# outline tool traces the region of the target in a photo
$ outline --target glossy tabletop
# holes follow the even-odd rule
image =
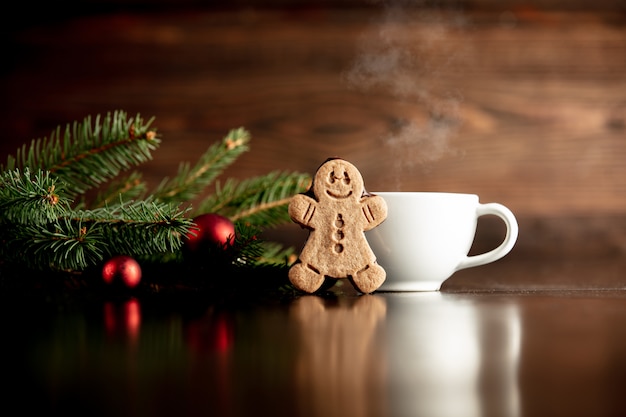
[[[4,405],[16,404],[22,410],[66,415],[77,412],[83,415],[175,416],[192,415],[223,416],[465,416],[614,416],[626,414],[626,399],[623,394],[626,381],[626,292],[615,290],[547,290],[541,291],[376,293],[362,296],[340,285],[328,293],[234,303],[206,302],[196,299],[145,299],[118,297],[106,300],[13,299],[2,303]]]

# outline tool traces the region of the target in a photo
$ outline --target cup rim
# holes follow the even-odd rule
[[[444,195],[461,197],[463,196],[474,197],[478,197],[478,195],[474,193],[451,192],[435,191],[369,191],[370,194],[375,195],[387,196],[404,195],[406,196],[411,195],[434,196],[446,196]]]

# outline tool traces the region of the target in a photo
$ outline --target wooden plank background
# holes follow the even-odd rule
[[[289,2],[272,2],[264,8],[252,2],[238,2],[229,8],[200,7],[198,2],[89,2],[87,10],[43,9],[44,14],[29,14],[25,6],[3,30],[8,47],[0,79],[0,122],[3,128],[0,157],[4,161],[22,142],[48,135],[57,125],[118,109],[154,117],[164,143],[144,169],[151,184],[175,172],[180,161],[194,161],[198,154],[232,128],[243,126],[252,132],[252,149],[224,175],[242,178],[277,170],[313,172],[327,156],[341,156],[358,165],[370,190],[454,191],[479,194],[483,202],[496,201],[507,205],[520,219],[519,253],[574,247],[580,252],[608,252],[621,255],[626,251],[626,11],[621,1],[569,2],[557,1],[515,2],[478,1],[468,2],[419,2],[304,2],[295,7]],[[489,221],[481,234],[489,246],[502,233],[498,223]],[[277,233],[282,239],[298,241],[302,237],[290,227]]]

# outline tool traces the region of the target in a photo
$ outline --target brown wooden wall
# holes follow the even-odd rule
[[[477,193],[483,202],[496,201],[508,205],[520,218],[522,251],[574,242],[584,250],[599,247],[618,253],[626,253],[626,8],[621,1],[561,1],[509,2],[477,0],[438,2],[311,2],[231,3],[231,8],[200,7],[201,2],[88,2],[89,10],[38,10],[49,15],[29,14],[25,7],[3,31],[7,49],[0,80],[0,122],[3,129],[0,157],[3,161],[22,142],[48,135],[57,125],[118,109],[154,117],[164,143],[144,169],[152,184],[175,172],[180,161],[192,161],[210,144],[232,128],[243,126],[252,132],[252,149],[225,174],[241,178],[274,170],[314,171],[327,156],[341,156],[358,165],[370,190],[432,190]]]

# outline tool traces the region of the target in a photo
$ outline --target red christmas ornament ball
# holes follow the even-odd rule
[[[207,245],[215,247],[221,247],[234,244],[235,236],[235,227],[232,221],[226,217],[215,213],[207,213],[198,216],[193,219],[195,225],[185,237],[184,241],[185,247],[189,252],[196,253]]]
[[[129,256],[123,255],[119,255],[113,257],[104,263],[102,270],[102,278],[107,285],[122,284],[128,288],[134,288],[140,283],[142,275],[141,267],[135,259]]]

